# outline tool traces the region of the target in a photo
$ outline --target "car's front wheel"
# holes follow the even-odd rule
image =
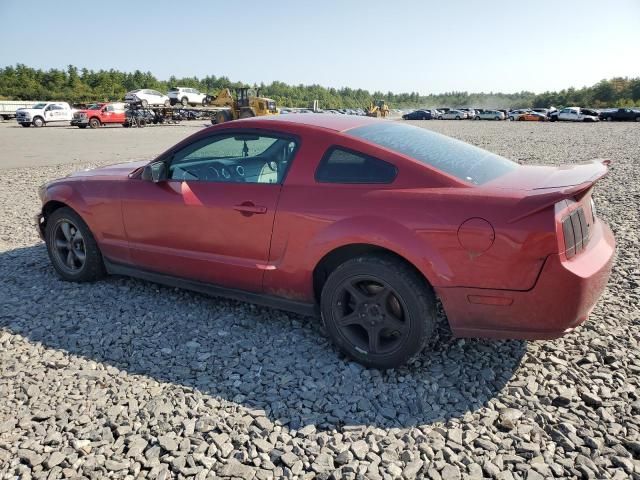
[[[34,118],[33,122],[32,122],[35,127],[41,127],[45,125],[45,124],[44,120],[40,117],[35,117],[37,118]]]
[[[89,122],[89,124],[90,128],[95,129],[100,127],[101,125],[101,123],[99,119],[97,118],[91,118]]]
[[[367,366],[384,369],[396,367],[405,363],[423,349],[435,329],[435,299],[431,287],[413,268],[392,256],[384,255],[366,255],[349,260],[338,267],[331,273],[323,288],[321,296],[321,308],[323,320],[329,335],[340,350],[350,357]]]
[[[48,254],[56,271],[61,278],[68,281],[82,282],[93,281],[102,277],[105,273],[102,256],[95,240],[87,225],[77,213],[68,207],[64,207],[54,211],[47,219],[46,224],[45,237]]]

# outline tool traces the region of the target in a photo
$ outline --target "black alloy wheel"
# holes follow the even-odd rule
[[[328,333],[338,348],[348,356],[367,366],[384,369],[398,366],[406,362],[421,351],[431,336],[435,325],[435,300],[432,289],[422,276],[411,266],[390,255],[380,254],[357,257],[347,261],[332,271],[322,289],[321,298],[322,317]]]
[[[333,304],[333,313],[338,325],[340,332],[356,349],[368,354],[383,354],[392,352],[397,349],[403,338],[408,332],[408,323],[405,322],[406,308],[395,290],[383,280],[365,275],[347,278],[340,286],[337,299]]]
[[[56,224],[54,232],[54,244],[55,248],[53,252],[59,266],[71,274],[75,274],[83,269],[86,259],[86,249],[83,236],[77,226],[67,219],[65,219]]]
[[[46,218],[45,239],[49,256],[58,275],[65,280],[78,282],[93,281],[103,276],[105,271],[101,253],[95,240],[87,225],[77,213],[68,207],[63,207],[53,212]]]

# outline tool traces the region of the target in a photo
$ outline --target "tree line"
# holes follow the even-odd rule
[[[385,100],[391,108],[446,107],[516,108],[578,105],[597,108],[608,107],[640,107],[640,78],[615,78],[601,81],[590,87],[564,89],[557,92],[546,92],[538,94],[526,91],[515,93],[473,93],[452,91],[439,94],[421,95],[417,92],[405,93],[382,92],[348,88],[329,88],[318,85],[291,85],[278,81],[267,84],[249,85],[232,81],[225,76],[210,75],[203,78],[192,77],[178,78],[172,76],[167,80],[159,80],[149,72],[123,72],[113,69],[95,71],[70,65],[65,69],[35,69],[22,64],[0,68],[0,100],[63,100],[75,104],[97,101],[110,101],[123,99],[126,92],[136,89],[149,88],[165,92],[172,86],[192,87],[215,95],[220,89],[247,86],[261,88],[261,95],[273,98],[280,107],[308,107],[313,100],[319,100],[321,108],[361,108],[367,106],[371,100]]]

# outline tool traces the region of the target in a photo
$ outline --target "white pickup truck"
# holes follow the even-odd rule
[[[586,122],[595,122],[599,121],[598,113],[589,109],[583,109],[579,107],[569,107],[563,109],[558,112],[553,112],[550,117],[550,121],[563,121]]]
[[[36,127],[42,127],[48,123],[57,122],[70,122],[73,118],[73,111],[67,102],[43,102],[34,105],[30,108],[23,108],[16,111],[16,121],[24,127],[28,127],[32,125]]]

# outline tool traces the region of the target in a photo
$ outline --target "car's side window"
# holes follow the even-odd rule
[[[175,153],[169,167],[169,178],[174,180],[243,183],[262,183],[281,184],[294,156],[297,144],[293,138],[251,133],[247,132],[213,136],[196,141]]]
[[[394,165],[362,153],[349,150],[338,147],[332,147],[326,152],[317,168],[315,176],[316,181],[320,183],[368,184],[385,184],[392,183],[397,175],[397,169]]]

